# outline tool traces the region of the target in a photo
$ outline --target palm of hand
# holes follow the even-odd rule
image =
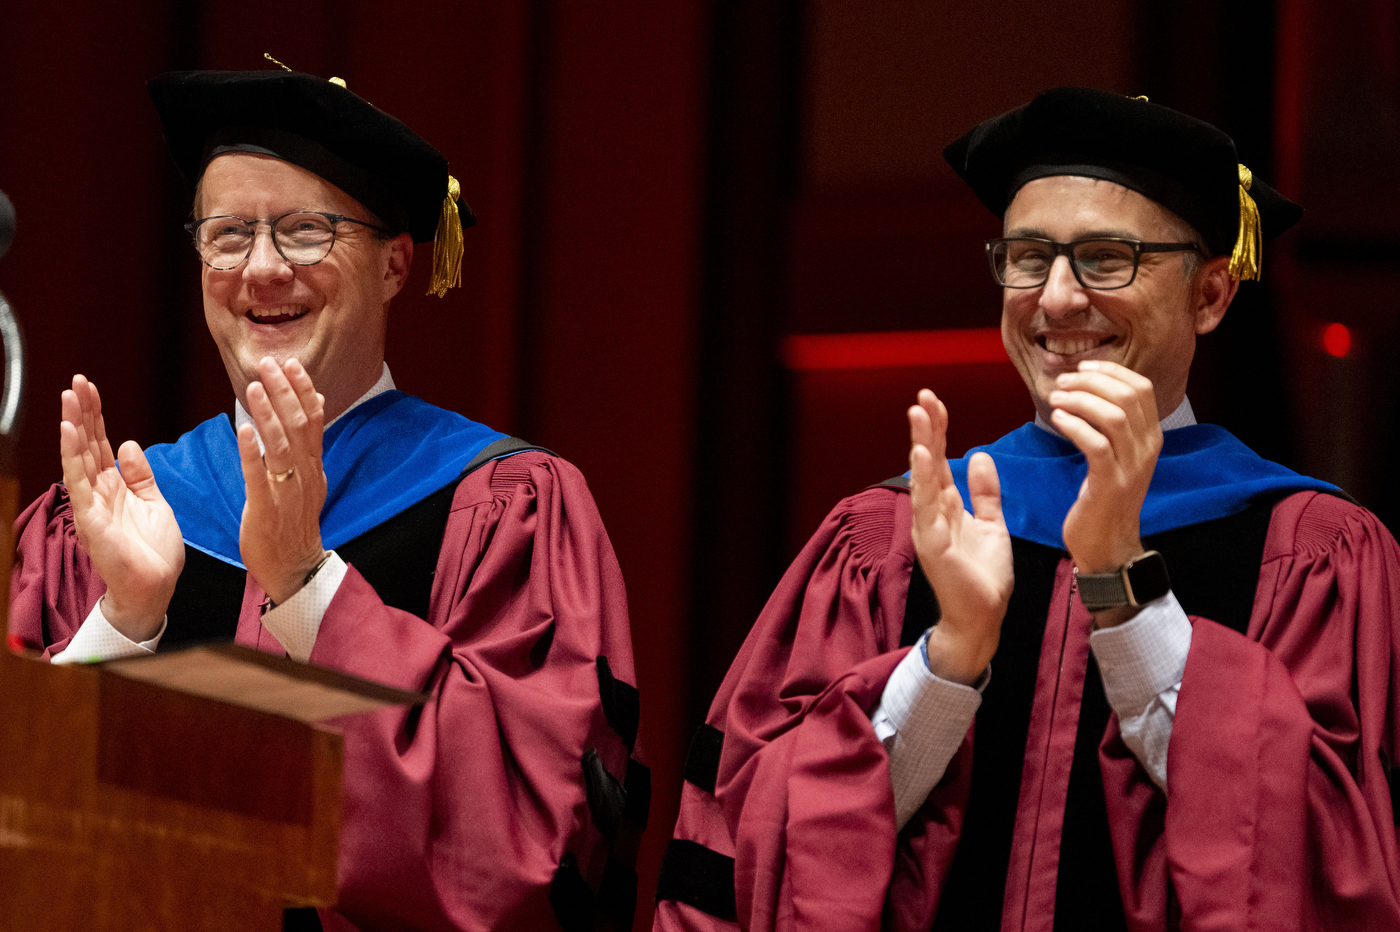
[[[968,459],[967,484],[972,511],[966,511],[946,457],[947,410],[931,391],[920,390],[917,404],[909,409],[911,448],[910,457],[912,537],[917,556],[938,600],[941,614],[933,633],[940,639],[940,668],[960,676],[977,675],[994,653],[1014,580],[1010,539],[1001,510],[999,478],[991,456],[981,451]],[[931,665],[934,659],[931,639],[929,656]]]
[[[929,503],[916,502],[913,528],[915,547],[922,567],[938,598],[943,619],[992,619],[999,623],[1009,600],[1014,581],[1012,552],[1009,533],[999,513],[993,518],[980,518],[966,512],[957,487],[949,484]]]
[[[109,466],[98,473],[92,485],[92,502],[82,515],[74,513],[82,544],[108,579],[123,578],[141,589],[162,587],[178,576],[183,564],[183,540],[173,511],[155,489],[154,480],[148,478],[150,499],[129,487],[115,466]]]

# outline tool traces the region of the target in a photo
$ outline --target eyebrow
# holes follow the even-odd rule
[[[1142,239],[1137,234],[1124,230],[1103,229],[1083,232],[1075,236],[1073,240],[1080,240],[1104,238]],[[1010,238],[1034,238],[1054,240],[1046,231],[1038,228],[1020,227],[1006,232],[1005,237]]]

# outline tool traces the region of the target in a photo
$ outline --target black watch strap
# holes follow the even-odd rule
[[[1126,563],[1115,572],[1102,574],[1077,573],[1077,586],[1082,603],[1090,612],[1123,606],[1136,607],[1162,597],[1170,591],[1170,582],[1164,558],[1156,550],[1145,552]]]

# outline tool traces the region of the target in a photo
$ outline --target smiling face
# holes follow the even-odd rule
[[[331,253],[317,265],[293,266],[277,252],[266,226],[260,224],[250,257],[236,268],[220,271],[202,265],[202,287],[206,320],[238,398],[246,404],[246,386],[257,378],[257,362],[269,355],[280,363],[294,357],[299,359],[324,397],[327,420],[339,415],[377,380],[382,370],[388,303],[406,280],[413,251],[408,233],[387,241],[359,224],[340,223]],[[200,217],[230,215],[248,220],[277,218],[298,208],[335,214],[379,224],[355,199],[313,173],[275,158],[236,152],[215,158],[205,170],[200,186]]]
[[[1143,253],[1135,281],[1125,288],[1103,291],[1086,289],[1077,282],[1066,256],[1057,257],[1046,284],[1033,289],[1004,289],[1002,327],[1004,347],[1026,383],[1043,419],[1050,420],[1049,398],[1057,374],[1076,370],[1081,360],[1102,359],[1119,363],[1152,380],[1160,417],[1171,413],[1183,400],[1197,335],[1214,330],[1233,296],[1236,283],[1225,273],[1226,256],[1210,260],[1189,277],[1183,271],[1186,253]],[[1061,243],[1098,236],[1131,238],[1146,242],[1189,241],[1189,228],[1176,215],[1138,193],[1111,182],[1079,176],[1054,176],[1033,180],[1020,189],[1005,213],[1005,236],[1044,237]]]

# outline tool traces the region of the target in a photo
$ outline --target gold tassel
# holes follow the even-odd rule
[[[464,240],[460,216],[456,203],[460,195],[460,186],[458,181],[449,174],[447,194],[443,202],[434,241],[433,268],[428,293],[443,297],[448,289],[460,285],[461,273],[461,263],[464,247]]]
[[[1242,164],[1238,165],[1240,187],[1239,192],[1239,232],[1229,265],[1229,272],[1238,281],[1259,279],[1261,275],[1262,255],[1262,238],[1260,218],[1256,204],[1248,192],[1252,184],[1252,172]]]

